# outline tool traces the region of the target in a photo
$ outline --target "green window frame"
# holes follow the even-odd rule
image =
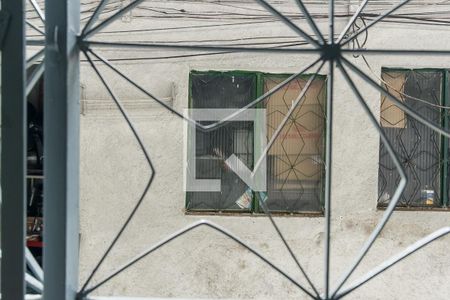
[[[397,209],[447,209],[449,201],[449,145],[448,138],[441,136],[407,115],[381,95],[380,112],[380,123],[397,153],[409,179],[404,194],[397,205]],[[384,67],[381,71],[382,83],[388,90],[432,121],[439,123],[445,128],[449,129],[449,112],[444,108],[450,106],[449,95],[449,70],[434,68],[409,69],[401,68],[388,68]],[[383,151],[384,145],[380,140],[378,179],[378,195],[377,208],[385,208],[389,203],[389,195],[397,185],[398,173],[391,166],[385,167],[390,164]]]
[[[317,101],[321,108],[320,113],[315,115],[309,111],[301,116],[297,116],[296,120],[320,118],[317,123],[323,123],[321,127],[314,128],[316,140],[321,140],[316,144],[322,146],[321,152],[313,158],[318,160],[313,163],[320,165],[314,168],[320,168],[318,172],[314,173],[314,182],[318,182],[313,188],[316,193],[315,196],[317,203],[313,205],[303,204],[301,202],[306,189],[301,186],[301,190],[298,193],[299,197],[298,201],[299,205],[293,204],[289,207],[289,203],[295,203],[296,195],[295,190],[289,190],[291,197],[290,202],[286,204],[286,208],[282,205],[273,205],[275,202],[275,198],[269,191],[265,194],[267,198],[266,204],[271,212],[283,214],[318,215],[323,215],[324,171],[325,149],[324,145],[325,141],[326,95],[326,76],[322,75],[317,75],[307,94],[313,89],[317,95]],[[193,96],[193,85],[196,76],[223,76],[224,78],[237,77],[245,77],[252,78],[254,81],[251,101],[263,95],[268,89],[265,85],[269,79],[275,81],[281,81],[292,75],[290,74],[276,74],[260,72],[244,71],[194,71],[189,72],[189,94],[188,104],[189,108],[195,108]],[[202,207],[199,205],[192,205],[196,199],[195,192],[186,192],[185,208],[187,213],[228,213],[251,214],[260,214],[264,212],[259,204],[260,193],[251,192],[251,206],[247,209],[226,208]],[[313,75],[305,74],[287,85],[285,93],[290,89],[291,84],[297,84],[301,89],[301,83],[304,83]],[[265,108],[270,98],[270,97],[255,105],[255,108]],[[306,158],[298,164],[311,164],[312,159]],[[299,108],[309,104],[311,107],[315,107],[310,103],[306,103],[308,98],[305,98],[304,103]],[[304,178],[300,179],[296,177],[301,185]],[[300,111],[295,111],[294,114],[300,115]],[[299,131],[298,135],[301,137],[303,133]],[[252,164],[247,167],[254,168]],[[214,104],[215,108],[217,108],[217,104]],[[270,168],[268,163],[268,173]],[[271,204],[270,199],[274,199]],[[255,126],[261,126],[256,123]],[[284,181],[288,181],[287,177]],[[295,181],[291,179],[290,182]],[[301,209],[304,207],[308,209]]]

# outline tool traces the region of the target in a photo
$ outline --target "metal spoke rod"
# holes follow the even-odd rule
[[[94,286],[80,295],[83,297],[96,289],[114,277],[152,253],[174,240],[201,226],[205,226],[214,230],[226,236],[245,248],[283,276],[313,299],[318,299],[305,288],[289,275],[271,262],[260,253],[252,247],[248,245],[242,240],[225,229],[216,224],[206,220],[201,220],[190,225],[170,235],[165,239],[157,243],[153,246],[147,249],[117,269]]]
[[[254,166],[254,170],[257,170],[260,166],[270,150],[286,124],[297,107],[302,105],[305,99],[304,97],[310,86],[322,69],[325,63],[326,62],[322,62],[315,73],[311,76],[302,90],[292,104],[289,110],[273,134],[270,140],[267,144],[265,148],[262,152],[261,156]]]
[[[38,280],[32,276],[27,273],[25,275],[25,281],[27,284],[27,286],[37,292],[42,293],[44,289],[43,283]]]
[[[37,0],[29,0],[34,9],[42,23],[45,24],[45,15],[39,6],[39,4],[35,1]]]
[[[35,30],[41,34],[45,36],[45,32],[40,29],[35,25],[29,21],[27,20],[26,19],[26,24],[28,25]]]
[[[341,63],[341,61],[338,61],[339,67],[347,82],[353,91],[359,103],[365,111],[369,118],[372,124],[377,130],[380,135],[381,139],[387,150],[399,174],[401,179],[386,210],[378,223],[364,244],[356,259],[350,267],[344,274],[335,288],[332,293],[332,298],[334,297],[343,285],[358,266],[369,250],[387,223],[391,216],[405,188],[408,181],[403,167],[389,140],[378,123],[377,119],[373,114],[367,105],[363,97]],[[346,63],[345,59],[342,58]]]
[[[341,52],[345,54],[362,55],[404,55],[427,56],[437,56],[450,55],[450,50],[440,49],[442,50],[431,50],[409,49],[411,50],[405,49],[364,49],[341,49]]]
[[[26,263],[32,272],[36,277],[39,281],[43,282],[44,278],[43,271],[41,267],[36,260],[30,250],[26,246],[25,251]]]
[[[326,120],[326,138],[325,145],[326,149],[325,168],[325,203],[324,207],[325,213],[325,254],[325,267],[324,265],[325,272],[324,276],[325,284],[325,299],[328,299],[329,294],[330,266],[330,251],[331,221],[331,191],[332,169],[332,146],[333,102],[334,78],[334,63],[331,59],[329,62],[329,75],[327,79],[327,91]]]
[[[324,289],[325,299],[329,299],[330,271],[331,234],[331,195],[332,173],[332,151],[333,133],[332,135],[333,125],[334,83],[334,72],[335,58],[331,58],[328,60],[329,68],[327,82],[326,126],[325,150],[325,184],[324,199],[325,221],[324,265]],[[329,8],[328,17],[329,35],[328,46],[332,48],[334,47],[335,5],[334,0],[330,0],[328,7]]]
[[[335,299],[339,299],[345,296],[375,277],[412,254],[436,240],[445,236],[450,233],[450,227],[445,227],[438,230],[423,238],[411,245],[401,252],[393,256],[386,260],[382,263],[368,272],[359,279],[344,288],[340,293],[336,294]]]
[[[143,2],[142,0],[135,0],[95,26],[94,25],[109,1],[102,0],[82,31],[79,43],[88,61],[114,101],[129,127],[143,152],[152,173],[142,195],[122,227],[84,284],[78,295],[84,297],[145,257],[177,238],[201,226],[207,226],[227,236],[246,248],[298,287],[310,297],[316,299],[338,299],[346,295],[395,264],[426,245],[450,232],[450,227],[444,228],[420,240],[397,255],[392,257],[350,285],[343,286],[359,265],[389,220],[407,184],[407,178],[398,157],[375,117],[343,65],[354,71],[358,76],[383,93],[397,106],[415,119],[441,134],[450,137],[450,133],[438,125],[433,123],[414,111],[373,80],[352,63],[340,55],[342,54],[405,55],[450,55],[450,50],[359,49],[339,49],[340,54],[332,58],[321,57],[296,74],[291,76],[235,113],[213,124],[203,125],[187,116],[178,112],[132,80],[104,58],[93,51],[90,47],[135,48],[198,51],[227,51],[223,53],[245,52],[253,53],[294,54],[327,54],[324,37],[302,0],[295,0],[316,36],[317,40],[303,30],[265,0],[255,0],[259,4],[316,48],[292,48],[291,45],[259,48],[246,47],[190,45],[179,44],[87,41],[89,38]],[[152,183],[155,173],[151,160],[139,136],[121,103],[106,80],[92,60],[89,54],[93,55],[129,83],[173,113],[203,131],[210,131],[222,126],[249,108],[254,106],[272,95],[303,74],[322,60],[320,67],[307,83],[294,102],[258,161],[256,169],[295,110],[304,100],[304,96],[325,62],[329,62],[329,75],[327,81],[327,96],[325,186],[325,291],[323,296],[319,295],[273,218],[271,213],[264,201],[260,199],[261,206],[290,254],[316,295],[310,292],[291,277],[237,237],[211,222],[201,221],[188,226],[149,248],[88,289],[89,283],[130,222],[145,197]],[[337,64],[360,104],[379,133],[382,140],[400,175],[401,179],[387,208],[379,222],[369,237],[365,242],[356,259],[350,267],[343,275],[336,288],[330,292],[331,186],[332,172],[332,126],[334,79],[335,62]],[[370,0],[364,0],[360,5],[336,40],[334,39],[335,23],[335,0],[330,0],[328,20],[329,32],[328,46],[334,47],[336,42],[341,48],[412,0],[404,0],[376,18],[370,23],[347,37],[348,33]],[[34,73],[27,87],[27,93],[38,77],[38,71],[43,73],[42,63]],[[41,57],[39,51],[26,64],[30,64]],[[35,0],[30,0],[36,11],[39,16],[39,8]],[[40,31],[34,25],[28,24],[34,29]]]
[[[201,131],[206,132],[214,130],[220,127],[225,125],[228,121],[232,120],[248,109],[255,106],[269,97],[297,78],[303,75],[310,69],[316,65],[322,58],[317,59],[297,73],[290,76],[279,84],[270,90],[240,109],[233,113],[229,116],[217,122],[213,123],[209,125],[203,125],[196,121],[178,112],[168,105],[163,101],[146,90],[135,82],[113,65],[109,61],[98,54],[91,49],[87,50],[119,75],[132,85],[152,99],[179,117],[183,119],[191,124]]]
[[[267,2],[264,0],[256,0],[259,4],[267,10],[273,15],[280,19],[281,21],[298,34],[311,44],[315,46],[316,48],[320,48],[321,46],[319,43],[295,24],[288,18],[281,13],[271,5]]]
[[[88,54],[87,57],[89,61],[92,65],[97,74],[101,79],[103,83],[107,88],[114,100],[117,102],[117,99],[113,93],[111,89],[106,82],[106,81],[95,66],[89,56]],[[82,289],[82,291],[86,288],[87,284],[91,279],[104,259],[108,253],[110,251],[107,251],[99,264],[94,270],[94,271],[88,279],[87,283],[85,283]],[[292,76],[292,80],[297,77],[297,76],[293,77]],[[96,55],[94,54],[97,58],[102,59]],[[273,94],[273,89],[272,92]]]
[[[372,86],[383,94],[387,96],[393,103],[406,113],[421,123],[429,127],[433,130],[440,134],[444,135],[446,137],[450,138],[450,132],[439,125],[432,122],[427,119],[417,112],[406,105],[400,100],[392,94],[389,91],[382,87],[351,62],[344,58],[342,58],[342,61],[360,77]]]
[[[40,294],[26,294],[24,299],[27,300],[39,300],[43,299],[43,296]],[[0,300],[2,299],[1,294],[0,296]]]
[[[313,290],[314,294],[316,295],[315,299],[320,299],[320,295],[315,286],[310,279],[306,272],[301,265],[291,248],[287,242],[278,226],[273,217],[271,213],[263,199],[262,200],[260,196],[259,203],[261,207],[262,207],[264,212],[268,217],[272,225],[285,246],[288,251],[300,270],[310,286]]]
[[[360,29],[353,34],[341,43],[341,47],[347,44],[353,40],[362,33],[367,31],[370,28],[375,25],[394,12],[412,0],[404,0],[404,1],[398,4],[383,14],[382,14],[364,27]]]
[[[88,31],[94,25],[100,15],[103,11],[106,5],[108,4],[109,0],[101,0],[101,1],[96,8],[94,12],[84,27],[82,31],[81,36],[84,36],[87,30]]]
[[[40,50],[30,58],[26,61],[26,68],[27,68],[31,67],[34,63],[42,57],[44,56],[45,52],[45,48],[43,48]]]
[[[81,294],[85,290],[87,286],[100,267],[127,227],[145,198],[152,183],[156,174],[156,172],[152,162],[143,142],[121,103],[115,95],[110,86],[92,61],[88,54],[85,51],[84,53],[90,64],[93,69],[105,87],[115,103],[126,122],[133,134],[133,135],[138,143],[141,150],[149,167],[151,174],[143,191],[139,199],[133,209],[107,249],[104,253],[99,261],[89,276],[84,284],[81,289]]]
[[[36,68],[31,75],[29,80],[27,81],[26,90],[26,95],[28,96],[37,83],[44,73],[45,65],[44,61],[42,61]]]
[[[84,39],[86,39],[93,35],[108,25],[113,22],[124,14],[131,10],[140,4],[144,0],[136,0],[121,9],[117,12],[99,24],[95,26],[91,29],[86,31],[82,37]]]
[[[288,26],[304,38],[310,43],[318,48],[320,47],[320,44],[291,21],[265,1],[263,0],[256,0],[260,5],[266,9],[273,15],[277,17],[282,21]],[[114,21],[143,2],[143,0],[136,0],[129,4],[96,26],[86,32],[82,35],[82,39],[85,40]]]
[[[358,8],[354,15],[352,17],[347,24],[341,33],[336,42],[338,44],[340,44],[341,43],[343,38],[345,37],[348,32],[360,15],[363,10],[367,4],[369,0],[364,0]]]
[[[322,62],[317,71],[310,77],[308,81],[291,106],[288,112],[282,121],[273,135],[271,139],[264,149],[260,158],[255,165],[254,170],[255,174],[262,162],[266,157],[268,152],[271,148],[277,138],[286,124],[297,107],[301,106],[305,99],[304,95],[305,96],[310,86],[315,79],[322,68],[325,62]],[[260,197],[259,202],[265,213],[269,218],[278,235],[282,241],[291,256],[310,286],[313,290],[316,295],[316,297],[321,298],[317,290],[312,282],[301,265],[291,248],[287,242],[278,226],[273,218],[271,213],[264,201]]]
[[[150,43],[115,42],[89,41],[82,41],[81,43],[86,47],[102,47],[125,48],[139,48],[158,49],[198,51],[222,51],[239,52],[262,53],[274,53],[293,54],[297,53],[312,54],[317,54],[321,52],[321,49],[307,48],[281,48],[280,46],[256,48],[257,47],[241,47],[219,46],[192,45],[172,44]]]
[[[323,35],[317,26],[317,25],[313,18],[306,7],[303,2],[305,0],[296,0],[297,5],[298,5],[305,17],[308,23],[318,38],[320,42],[322,45],[326,43],[325,39]]]
[[[29,46],[45,46],[45,40],[41,39],[43,40],[30,39],[27,39],[26,41],[26,45]]]

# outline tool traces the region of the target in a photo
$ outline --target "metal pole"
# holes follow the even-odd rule
[[[75,300],[78,287],[78,245],[79,227],[78,220],[79,196],[79,53],[76,36],[79,32],[80,4],[79,0],[46,0],[46,40],[44,86],[44,133],[45,137],[44,148],[44,221],[45,225],[44,236],[45,245],[44,250],[44,300]]]
[[[332,125],[333,103],[334,69],[334,64],[333,60],[329,60],[329,75],[327,79],[327,101],[326,112],[327,116],[326,121],[326,137],[325,146],[326,150],[325,173],[325,203],[324,207],[325,211],[325,299],[328,299],[329,293],[330,269],[330,253],[331,219],[331,188],[332,156]]]
[[[8,299],[15,300],[24,299],[25,289],[25,215],[26,191],[25,186],[26,164],[25,160],[26,138],[25,64],[25,24],[24,17],[25,5],[24,0],[3,0],[2,5],[2,10],[9,15],[9,23],[4,40],[2,51],[2,73],[1,78],[2,82],[1,133],[1,179],[2,191],[1,244],[2,248],[1,283],[1,289],[2,299]]]
[[[324,197],[325,203],[324,207],[325,211],[325,270],[324,275],[325,295],[325,299],[329,299],[330,271],[330,250],[331,228],[331,191],[332,169],[332,129],[333,101],[334,79],[334,60],[332,57],[329,61],[329,72],[327,80],[327,101],[326,112],[327,116],[326,121],[326,137],[325,146],[326,150],[325,173],[325,193]],[[328,44],[333,48],[334,42],[334,0],[329,0],[329,35]]]
[[[448,182],[449,174],[448,175],[449,167],[449,141],[448,137],[442,136],[443,162],[441,169],[442,176],[442,204],[444,207],[448,207],[449,199],[449,186]],[[450,79],[448,70],[443,72],[444,81],[443,88],[443,106],[449,106],[450,87],[449,84],[450,84],[449,79]],[[442,113],[444,117],[443,124],[444,129],[449,130],[449,114],[448,110],[442,109]]]

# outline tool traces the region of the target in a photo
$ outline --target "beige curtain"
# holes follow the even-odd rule
[[[384,94],[381,98],[380,121],[382,127],[399,128],[406,128],[406,116],[404,112],[390,101]],[[399,100],[404,101],[404,97],[400,94],[404,92],[404,88],[406,80],[406,72],[383,72],[382,79],[388,84],[384,84],[385,88]]]
[[[283,128],[269,152],[274,158],[275,164],[269,168],[270,174],[277,183],[276,188],[290,189],[303,188],[307,187],[309,181],[313,184],[321,178],[323,143],[323,134],[325,118],[324,104],[326,96],[324,87],[325,83],[324,79],[316,79],[312,83],[304,97],[302,105],[299,105],[293,113],[291,118]],[[293,81],[266,100],[267,128],[268,140],[270,140],[292,105],[307,83],[307,79],[299,79]],[[285,78],[273,77],[267,77],[264,83],[264,92],[270,91]]]

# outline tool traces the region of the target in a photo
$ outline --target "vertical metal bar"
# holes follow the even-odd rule
[[[44,299],[49,300],[75,299],[78,287],[78,244],[79,226],[78,221],[79,177],[79,53],[76,36],[79,31],[80,9],[80,0],[46,0],[46,38],[44,88],[44,133],[45,137],[44,150],[44,222],[45,226],[44,235],[45,242],[44,253],[44,270],[45,278]]]
[[[326,111],[327,115],[326,122],[326,138],[325,145],[326,149],[325,172],[325,296],[327,300],[329,295],[330,265],[330,245],[331,223],[331,194],[332,152],[332,125],[333,103],[334,74],[334,63],[331,59],[329,62],[329,75],[327,81],[327,102]]]
[[[264,93],[264,84],[265,74],[258,72],[256,75],[256,98],[261,97]],[[253,214],[254,213],[258,213],[262,211],[261,207],[260,206],[260,202],[257,198],[261,196],[253,191],[252,209]],[[265,108],[266,105],[263,101],[256,106],[256,108]],[[254,132],[260,132],[261,128],[257,128],[257,131]],[[262,124],[262,126],[267,126],[264,124]],[[254,155],[255,155],[256,158],[256,152]]]
[[[329,59],[329,70],[327,82],[327,103],[326,110],[327,114],[326,123],[326,141],[325,145],[326,149],[325,174],[325,246],[325,272],[324,276],[325,294],[325,299],[329,299],[330,268],[330,246],[331,224],[331,201],[332,157],[332,130],[333,102],[334,80],[334,59]],[[328,42],[330,45],[334,45],[334,0],[329,0],[329,37]]]
[[[448,175],[449,167],[449,140],[447,136],[442,136],[442,144],[443,144],[441,148],[443,153],[443,162],[441,171],[442,173],[442,203],[441,203],[444,207],[448,207],[449,195]],[[443,93],[442,97],[443,101],[443,105],[448,107],[450,105],[449,96],[449,70],[444,71]],[[444,129],[449,130],[449,113],[447,109],[440,109],[443,116],[443,124]]]
[[[329,0],[329,17],[328,15],[329,23],[329,42],[330,44],[334,44],[334,25],[335,27],[334,17],[335,9],[334,0]]]
[[[2,260],[1,271],[1,294],[3,299],[24,299],[25,289],[25,227],[26,187],[25,183],[26,167],[25,157],[26,141],[26,109],[25,86],[25,23],[24,18],[25,4],[23,0],[2,0],[2,10],[10,15],[9,24],[4,40],[2,52],[1,77],[2,100],[1,109],[1,184],[2,188],[1,229]]]

